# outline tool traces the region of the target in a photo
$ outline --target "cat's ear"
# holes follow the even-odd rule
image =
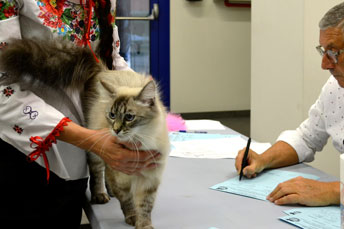
[[[144,105],[148,106],[152,106],[155,104],[156,90],[156,85],[154,81],[152,80],[145,85],[139,94],[135,99]]]
[[[114,86],[104,80],[100,80],[100,82],[104,89],[108,91],[111,95],[114,95],[115,93],[115,88],[113,87]]]

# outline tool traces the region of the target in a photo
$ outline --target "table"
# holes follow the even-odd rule
[[[260,228],[264,229],[269,228],[290,229],[295,227],[279,220],[278,218],[285,215],[282,211],[300,206],[296,205],[288,206],[278,206],[269,202],[217,191],[208,188],[238,175],[237,174],[234,165],[234,159],[197,159],[177,158],[169,157],[153,210],[152,215],[153,226],[157,229],[207,229],[211,227],[215,227],[221,229],[227,229],[231,228],[235,229]],[[118,200],[112,198],[109,203],[102,205],[91,205],[88,201],[85,206],[85,212],[93,229],[128,228],[134,228],[125,224]],[[297,165],[286,167],[280,169],[291,171],[313,174],[319,176],[321,181],[338,181],[338,179],[308,165],[302,163]],[[236,132],[228,128],[226,131],[214,131],[218,133],[232,134]],[[87,190],[87,197],[90,201],[90,192]]]

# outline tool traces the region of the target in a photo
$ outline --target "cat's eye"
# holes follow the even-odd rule
[[[114,119],[116,118],[116,114],[112,112],[109,112],[109,118]]]
[[[128,121],[132,121],[135,117],[135,115],[131,114],[127,113],[129,114],[125,114],[125,120]]]

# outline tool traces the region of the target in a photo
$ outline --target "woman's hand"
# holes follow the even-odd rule
[[[86,150],[94,153],[101,157],[108,165],[114,169],[122,172],[128,174],[135,174],[139,173],[143,169],[149,169],[157,167],[158,164],[155,162],[161,157],[160,153],[153,151],[139,151],[138,148],[140,143],[135,143],[135,144],[120,142],[118,140],[115,136],[111,135],[107,128],[102,130],[95,130],[96,133],[90,137],[90,141],[93,144]],[[129,150],[131,149],[137,149],[135,150]]]
[[[112,168],[127,174],[138,174],[141,170],[154,168],[158,166],[157,161],[161,156],[160,153],[153,151],[139,151],[137,143],[133,144],[119,142],[117,138],[110,133],[108,129],[96,130],[91,130],[80,126],[70,121],[68,124],[57,138],[58,139],[67,142],[87,151],[91,151],[99,156]],[[138,149],[136,150],[130,150],[127,148],[134,149]]]

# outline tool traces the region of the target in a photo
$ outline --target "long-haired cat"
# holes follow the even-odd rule
[[[162,155],[158,162],[159,166],[152,170],[141,171],[141,175],[128,175],[114,170],[107,166],[101,158],[95,154],[89,153],[89,165],[91,174],[90,187],[93,203],[106,203],[110,199],[108,195],[116,197],[119,201],[127,223],[134,226],[138,229],[143,228],[148,229],[153,228],[151,221],[151,213],[158,187],[160,183],[162,174],[170,148],[166,123],[165,119],[166,111],[160,99],[157,86],[152,78],[130,71],[122,71],[106,70],[102,65],[97,63],[89,49],[77,47],[71,44],[58,40],[49,41],[19,40],[12,40],[9,46],[0,53],[0,69],[6,72],[7,77],[1,79],[2,83],[25,82],[46,86],[50,88],[70,88],[82,91],[82,100],[87,126],[92,129],[101,129],[106,128],[121,141],[130,142],[136,146],[134,150],[158,151]],[[31,78],[26,77],[29,73]]]

